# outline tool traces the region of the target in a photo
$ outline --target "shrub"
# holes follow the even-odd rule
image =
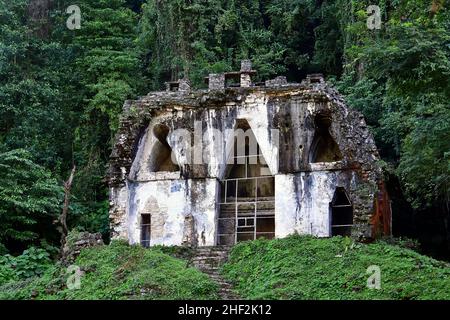
[[[24,251],[21,256],[14,257],[8,254],[0,256],[0,285],[12,280],[24,279],[42,275],[49,266],[50,264],[50,258],[48,253],[44,249],[33,247],[31,247]]]

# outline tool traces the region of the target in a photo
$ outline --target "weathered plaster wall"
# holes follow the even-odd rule
[[[215,179],[190,180],[175,179],[173,180],[160,180],[144,182],[131,182],[128,187],[129,193],[126,224],[128,229],[128,239],[131,244],[140,243],[140,213],[151,213],[151,245],[180,245],[184,243],[205,246],[215,245],[216,195],[218,184]],[[188,221],[193,221],[193,226]]]
[[[313,172],[304,172],[293,174],[280,174],[275,176],[275,215],[276,237],[284,237],[292,233],[305,234],[309,234],[320,237],[325,237],[330,236],[331,232],[330,222],[330,206],[336,187],[344,187],[348,194],[352,194],[355,190],[358,184],[358,178],[356,172],[352,171],[336,171],[322,170]],[[358,237],[363,236],[369,237],[368,230],[363,231],[355,231],[354,235]]]

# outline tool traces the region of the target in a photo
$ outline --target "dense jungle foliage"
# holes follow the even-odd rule
[[[106,175],[108,158],[123,102],[162,87],[164,82],[188,76],[196,88],[203,86],[203,76],[208,73],[237,69],[242,58],[251,58],[260,80],[283,74],[291,81],[301,81],[307,73],[320,72],[345,96],[349,105],[363,112],[373,132],[383,160],[394,212],[394,234],[419,238],[427,252],[448,260],[450,249],[449,193],[450,161],[450,2],[442,0],[133,0],[77,0],[81,13],[81,29],[67,29],[69,0],[0,0],[0,253],[16,255],[29,248],[43,248],[53,255],[52,247],[59,246],[57,218],[62,209],[63,183],[68,177],[73,165],[77,166],[72,192],[68,228],[108,234],[108,209]],[[367,6],[376,3],[381,9],[381,29],[369,30]]]

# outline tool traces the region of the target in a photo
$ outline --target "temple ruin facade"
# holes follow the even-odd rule
[[[205,79],[208,89],[192,90],[187,79],[166,83],[167,91],[153,92],[137,100],[126,102],[111,157],[109,175],[110,197],[110,215],[112,238],[126,239],[130,244],[207,246],[232,245],[236,242],[261,238],[278,238],[297,233],[323,237],[340,235],[363,239],[390,233],[390,212],[389,201],[383,185],[378,153],[372,136],[361,113],[347,107],[342,97],[326,83],[321,75],[310,75],[300,83],[287,83],[285,76],[259,83],[252,82],[253,71],[250,60],[242,61],[241,71],[210,75]]]

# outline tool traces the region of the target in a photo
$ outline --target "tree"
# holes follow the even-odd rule
[[[251,59],[259,74],[256,80],[269,78],[285,72],[291,80],[301,80],[308,72],[323,71],[338,75],[341,69],[340,58],[342,54],[339,30],[332,31],[337,24],[335,16],[331,14],[334,7],[323,4],[323,10],[330,21],[323,22],[322,6],[319,2],[311,0],[304,1],[288,0],[251,0],[239,1],[209,0],[169,0],[165,1],[148,1],[143,7],[143,13],[140,22],[139,44],[145,54],[145,63],[152,88],[159,89],[164,81],[175,80],[188,76],[195,87],[201,87],[206,74],[233,70],[239,67],[241,59]],[[322,41],[315,51],[316,36]]]
[[[447,120],[449,115],[450,85],[447,78],[450,76],[449,15],[448,11],[442,11],[430,16],[429,5],[422,2],[414,1],[384,8],[389,17],[381,31],[372,31],[365,28],[363,22],[367,17],[363,4],[355,9],[359,17],[347,30],[354,42],[349,44],[346,50],[346,59],[349,63],[340,86],[349,98],[351,105],[363,111],[374,129],[379,146],[383,146],[382,153],[390,159],[396,167],[396,172],[400,178],[409,201],[417,208],[421,208],[448,203],[450,198],[449,184],[450,176],[449,163],[450,141],[449,137],[450,127]]]
[[[33,240],[39,239],[46,227],[51,226],[61,207],[62,193],[62,189],[49,171],[33,162],[30,153],[24,150],[18,149],[12,151],[0,153],[0,243],[8,244],[15,242],[29,243]]]
[[[54,35],[72,55],[68,63],[74,79],[66,85],[66,95],[73,91],[72,99],[76,104],[77,108],[74,114],[78,118],[73,120],[73,158],[67,163],[77,162],[77,176],[72,187],[71,215],[68,220],[69,226],[79,226],[92,231],[100,231],[92,228],[91,225],[101,226],[101,231],[106,235],[108,231],[108,211],[104,204],[107,200],[107,187],[105,183],[106,168],[111,150],[111,140],[116,130],[124,101],[144,92],[147,84],[140,71],[140,55],[134,41],[137,36],[137,16],[124,0],[83,0],[78,2],[82,14],[81,30],[68,30],[62,20],[58,22],[59,29],[55,30]],[[134,8],[138,5],[138,1],[132,1],[128,4]],[[87,221],[86,216],[97,222]],[[63,19],[68,17],[61,15]]]

